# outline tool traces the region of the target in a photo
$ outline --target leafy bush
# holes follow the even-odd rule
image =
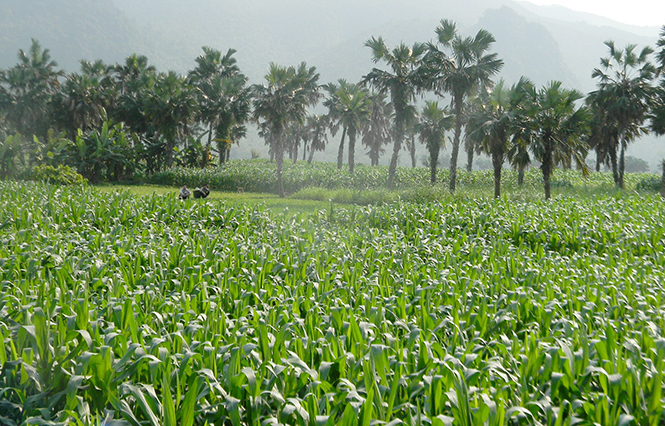
[[[37,181],[50,183],[58,185],[82,185],[87,183],[87,180],[80,174],[68,166],[62,165],[55,167],[48,165],[34,166],[30,178]]]
[[[637,182],[636,187],[637,191],[654,192],[660,192],[662,183],[662,178],[654,175],[646,175]]]

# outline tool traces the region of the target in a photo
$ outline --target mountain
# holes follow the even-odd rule
[[[149,48],[147,40],[142,29],[133,22],[109,0],[2,0],[0,4],[0,68],[6,68],[16,63],[16,54],[19,49],[29,49],[32,39],[38,39],[44,47],[50,49],[52,58],[56,60],[61,67],[68,70],[78,69],[78,62],[82,59],[103,59],[108,62],[120,61],[131,52],[138,51],[155,54],[155,50]]]
[[[343,78],[356,82],[374,66],[364,42],[371,36],[382,36],[390,47],[402,41],[408,43],[430,41],[434,36],[434,30],[441,18],[456,21],[461,35],[473,35],[480,27],[488,30],[498,39],[493,48],[506,63],[501,76],[509,82],[517,81],[523,74],[539,85],[555,78],[586,93],[595,88],[591,73],[606,53],[605,40],[614,40],[619,47],[629,43],[653,46],[658,37],[658,28],[628,26],[600,17],[555,6],[538,6],[524,1],[504,0],[415,0],[411,2],[399,0],[245,0],[241,2],[227,0],[31,0],[1,0],[0,5],[0,69],[15,64],[17,49],[29,47],[31,38],[38,39],[65,71],[77,70],[79,59],[101,59],[111,63],[120,61],[133,52],[144,54],[161,70],[171,69],[183,73],[194,67],[195,60],[204,44],[223,51],[234,47],[239,64],[252,83],[261,82],[270,62],[291,65],[304,61],[318,68],[323,83]],[[650,140],[633,145],[631,154],[653,161],[649,154],[660,149]],[[251,148],[263,149],[263,143],[252,138],[252,142],[236,154],[247,157]]]

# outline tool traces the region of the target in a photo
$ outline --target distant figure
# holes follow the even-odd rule
[[[205,198],[209,195],[210,191],[207,184],[200,188],[196,188],[193,193],[194,197],[194,198],[198,199],[199,198]]]
[[[185,200],[189,198],[191,194],[191,193],[186,186],[186,185],[182,187],[179,194],[179,198],[182,200]]]

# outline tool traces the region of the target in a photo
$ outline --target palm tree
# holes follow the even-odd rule
[[[349,172],[353,175],[355,160],[355,144],[358,134],[361,130],[364,123],[371,113],[370,109],[371,103],[368,92],[357,84],[340,86],[337,96],[338,109],[336,117],[341,124],[345,132],[349,139],[349,151],[348,156]]]
[[[337,83],[329,83],[322,86],[328,93],[326,100],[324,100],[323,104],[328,110],[328,116],[327,120],[333,137],[335,137],[341,126],[342,132],[340,143],[338,148],[337,165],[339,171],[342,167],[343,161],[344,145],[347,129],[342,124],[341,118],[343,113],[343,107],[341,103],[341,98],[342,94],[349,91],[352,84],[348,83],[346,79],[339,79]]]
[[[287,126],[294,122],[301,123],[305,120],[308,106],[315,105],[319,98],[318,83],[319,75],[314,67],[309,67],[303,62],[297,67],[284,67],[271,63],[268,73],[265,77],[266,81],[264,85],[252,85],[254,111],[253,116],[260,126],[264,127],[270,136],[271,148],[275,158],[277,169],[278,190],[281,198],[285,196],[282,174],[284,155],[286,148],[285,133]]]
[[[540,162],[543,175],[545,195],[546,200],[551,197],[550,182],[551,173],[557,164],[568,164],[574,160],[582,170],[586,172],[586,166],[584,162],[588,148],[583,139],[588,127],[588,110],[583,106],[576,105],[584,97],[579,91],[561,88],[562,82],[552,81],[537,91],[532,87],[527,89],[527,98],[525,102],[524,121],[525,125],[529,127],[528,132],[523,132],[523,138],[530,138],[527,142],[536,160]]]
[[[148,64],[148,57],[133,54],[127,57],[123,65],[117,64],[111,68],[114,76],[116,97],[115,104],[109,114],[116,122],[123,122],[135,133],[139,135],[145,140],[150,139],[154,130],[146,114],[145,106],[148,97],[154,89],[157,77],[156,67]]]
[[[185,126],[193,121],[197,111],[196,99],[192,88],[187,82],[186,78],[172,71],[165,74],[158,74],[154,89],[147,94],[144,107],[148,118],[155,131],[154,140],[161,141],[163,136],[163,152],[166,167],[173,166],[175,148]]]
[[[386,100],[386,94],[374,92],[369,95],[371,103],[370,110],[370,115],[362,130],[363,137],[362,138],[363,145],[368,149],[368,154],[372,166],[378,166],[380,157],[384,153],[383,146],[391,141],[391,123],[393,116],[392,106]]]
[[[507,158],[513,169],[518,171],[518,181],[517,179],[518,186],[522,186],[524,182],[525,170],[531,163],[531,158],[529,154],[529,148],[526,140],[519,137],[516,137],[510,145],[509,149],[506,154]]]
[[[425,44],[416,43],[410,47],[401,43],[390,51],[381,37],[377,38],[372,37],[364,44],[372,50],[372,60],[376,63],[383,60],[390,67],[391,71],[374,68],[370,73],[363,77],[362,84],[371,84],[379,93],[389,93],[394,114],[393,151],[389,168],[388,187],[393,189],[398,157],[404,137],[409,104],[415,99],[417,91],[422,87],[422,82],[419,67],[426,48]]]
[[[308,163],[311,164],[313,160],[314,151],[324,151],[328,140],[328,135],[327,131],[329,126],[327,115],[311,115],[307,117],[306,127],[308,134],[308,138],[310,142],[310,153],[308,159]]]
[[[425,72],[429,87],[434,90],[437,95],[442,96],[447,93],[451,95],[451,105],[456,119],[451,158],[449,190],[453,193],[455,189],[457,172],[457,164],[462,128],[465,123],[463,107],[466,98],[480,86],[490,84],[491,77],[499,72],[503,65],[503,61],[499,59],[495,53],[486,53],[495,40],[491,33],[481,28],[474,37],[462,38],[458,33],[454,22],[447,20],[442,20],[436,29],[437,43],[429,43],[425,62]],[[441,48],[447,49],[451,55],[446,54]]]
[[[293,161],[294,165],[298,161],[301,142],[303,147],[303,152],[306,152],[306,149],[309,136],[306,127],[306,119],[301,122],[294,122],[287,128],[285,137],[287,142],[286,145],[289,158]]]
[[[506,87],[504,80],[500,80],[498,84],[486,95],[477,99],[473,114],[469,116],[467,124],[467,134],[479,151],[491,156],[494,174],[494,198],[500,197],[502,168],[508,152],[514,135],[522,134],[518,128],[519,119],[517,117],[521,112],[526,95],[531,83],[523,77],[517,84],[510,88]],[[518,145],[518,141],[513,141]]]
[[[444,146],[445,140],[445,132],[451,129],[454,124],[454,118],[445,109],[441,109],[436,101],[426,101],[426,105],[423,108],[420,121],[416,126],[420,141],[426,145],[429,152],[430,178],[432,184],[436,183],[436,175],[440,149]]]
[[[595,93],[590,93],[585,100],[590,112],[591,118],[589,123],[590,129],[588,141],[589,147],[595,151],[596,155],[596,171],[600,171],[600,165],[604,164],[611,167],[615,184],[620,182],[617,158],[617,149],[620,140],[617,127],[608,114],[606,102],[609,98],[605,98]]]
[[[609,142],[620,144],[620,150],[618,170],[618,181],[614,182],[621,188],[624,187],[625,153],[628,144],[638,136],[647,132],[642,126],[648,116],[654,91],[651,83],[656,73],[656,68],[649,60],[649,56],[653,53],[653,49],[647,46],[638,53],[635,45],[629,45],[622,49],[616,48],[613,41],[604,42],[609,50],[609,57],[601,59],[601,67],[593,70],[592,77],[598,79],[598,89],[590,94],[591,102],[601,110],[603,114],[599,124],[606,128],[615,128],[617,139]],[[616,170],[614,163],[612,168]]]
[[[660,77],[660,84],[656,87],[653,99],[652,110],[650,119],[652,123],[650,127],[653,132],[659,135],[665,135],[665,26],[662,26],[660,36],[656,46],[660,49],[656,52],[656,59],[658,63],[658,68],[657,72]]]
[[[234,127],[243,126],[250,117],[250,92],[246,84],[247,78],[242,75],[230,77],[215,76],[211,81],[199,83],[197,95],[204,98],[200,104],[202,112],[200,115],[210,127],[210,132],[214,131],[215,135],[214,139],[217,143],[220,165],[226,161],[230,151],[230,147],[234,141],[231,137],[231,132]],[[210,134],[209,132],[208,149],[210,145]]]
[[[0,110],[11,129],[24,135],[29,136],[36,135],[44,139],[50,126],[51,106],[53,96],[57,93],[59,86],[59,77],[63,76],[64,72],[56,69],[58,65],[51,57],[48,49],[43,49],[38,41],[33,39],[29,50],[25,52],[22,48],[18,52],[18,63],[12,67],[0,74],[0,103]]]
[[[115,98],[115,90],[110,72],[111,68],[100,61],[93,62],[81,61],[81,73],[75,73],[69,74],[54,100],[55,108],[54,114],[61,127],[66,130],[72,141],[76,136],[78,128],[86,133],[93,128],[99,127],[106,118],[108,108],[112,106]]]
[[[233,56],[237,51],[230,48],[224,56],[220,51],[207,47],[203,47],[204,54],[196,59],[197,67],[189,73],[189,80],[197,90],[197,98],[200,106],[199,119],[208,129],[208,139],[206,151],[210,152],[213,135],[218,147],[220,166],[228,158],[231,144],[231,129],[235,126],[242,126],[249,119],[250,111],[250,90],[246,87],[247,77],[241,73],[236,60]]]

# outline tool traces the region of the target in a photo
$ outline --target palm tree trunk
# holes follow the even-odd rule
[[[615,185],[619,185],[619,177],[617,161],[616,145],[612,144],[609,148],[609,152],[612,169],[614,182],[615,182]]]
[[[380,149],[378,144],[375,140],[374,142],[370,148],[369,154],[372,166],[377,166],[379,162],[379,149]]]
[[[282,171],[284,159],[284,148],[283,144],[281,140],[281,136],[276,137],[275,151],[275,159],[277,170],[278,191],[280,198],[284,198],[285,194],[283,182],[283,175]]]
[[[466,168],[468,172],[471,172],[473,169],[474,152],[473,147],[469,147],[467,150],[467,164]]]
[[[526,165],[524,164],[520,164],[518,167],[518,186],[522,186],[524,182],[525,171]]]
[[[355,144],[356,134],[355,129],[351,128],[348,133],[349,135],[349,153],[348,157],[349,169],[350,174],[354,174],[354,164],[355,148]]]
[[[167,137],[167,142],[165,147],[166,153],[166,164],[167,168],[171,168],[173,164],[174,160],[174,152],[175,142],[171,137]]]
[[[503,156],[501,152],[496,152],[496,151],[492,153],[492,160],[494,172],[494,197],[499,199],[501,188],[501,176],[503,161]]]
[[[550,180],[552,168],[552,148],[550,142],[545,142],[545,152],[543,156],[543,163],[541,164],[541,168],[543,175],[545,195],[545,199],[548,200],[551,198],[551,193]]]
[[[338,151],[337,164],[337,166],[338,170],[342,168],[343,157],[344,147],[344,142],[347,130],[346,127],[344,127]]]
[[[310,150],[308,160],[308,164],[310,164],[312,163],[315,150],[311,147],[310,146]]]
[[[202,163],[204,168],[208,166],[208,154],[210,153],[212,145],[213,125],[214,124],[210,123],[210,128],[208,134],[208,139],[207,143],[206,148],[204,151],[204,157]]]
[[[397,167],[397,163],[404,135],[404,125],[402,120],[403,112],[397,120],[396,116],[396,127],[394,144],[393,148],[393,152],[390,163],[389,167],[388,188],[393,190],[394,186],[394,179],[396,172]],[[397,117],[397,111],[396,114]]]
[[[434,146],[430,146],[430,178],[431,184],[436,184],[436,176],[437,168],[439,153],[440,149],[438,145]]]
[[[624,189],[624,183],[625,161],[625,156],[626,144],[625,140],[622,140],[621,147],[619,162],[619,187],[620,189]]]
[[[450,174],[449,189],[451,193],[454,193],[456,184],[457,170],[457,161],[459,153],[460,138],[461,134],[462,122],[461,118],[462,114],[462,98],[458,95],[455,99],[455,107],[454,107],[456,121],[450,165]]]
[[[600,165],[601,161],[600,158],[601,156],[600,151],[600,147],[597,147],[596,150],[596,161],[595,168],[596,172],[599,172],[600,170]]]
[[[416,168],[417,164],[416,159],[415,138],[415,134],[412,134],[410,140],[410,144],[409,146],[412,168]]]

